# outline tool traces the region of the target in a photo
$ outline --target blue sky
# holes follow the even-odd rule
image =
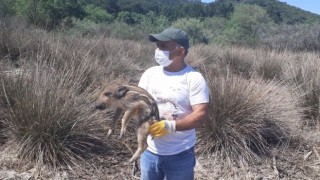
[[[301,9],[315,13],[320,15],[320,0],[280,0],[281,2],[285,2],[289,5],[297,7]],[[212,2],[215,0],[200,0],[203,2]]]

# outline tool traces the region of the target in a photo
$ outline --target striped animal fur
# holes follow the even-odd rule
[[[113,107],[117,109],[112,120],[111,127],[108,132],[107,136],[111,135],[115,126],[116,121],[118,120],[120,115],[124,112],[121,122],[121,129],[119,139],[121,139],[125,133],[127,125],[132,117],[137,117],[137,134],[138,148],[130,160],[130,163],[136,160],[147,147],[147,143],[146,143],[148,132],[149,126],[154,122],[160,120],[159,115],[159,111],[156,102],[150,94],[145,90],[135,85],[127,84],[112,84],[106,87],[105,87],[96,101],[96,109],[103,110],[109,107]]]

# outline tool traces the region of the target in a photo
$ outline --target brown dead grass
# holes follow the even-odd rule
[[[29,84],[13,80],[8,83],[2,83],[0,93],[0,122],[6,122],[1,129],[6,138],[0,146],[0,171],[13,170],[17,172],[28,172],[36,179],[49,179],[54,177],[58,179],[134,179],[131,174],[132,167],[124,163],[130,158],[136,144],[134,129],[134,123],[129,127],[129,131],[123,141],[116,140],[119,126],[112,138],[108,140],[104,139],[104,131],[99,125],[111,118],[106,114],[102,113],[93,117],[90,113],[83,116],[76,113],[72,99],[79,98],[77,102],[89,102],[93,100],[95,95],[106,83],[119,78],[136,82],[145,69],[155,64],[153,60],[154,46],[132,41],[120,40],[103,37],[79,38],[44,33],[38,41],[26,38],[38,35],[33,31],[22,31],[18,30],[13,33],[21,33],[18,40],[11,36],[5,40],[10,44],[11,50],[17,51],[20,69],[26,70],[22,77],[29,79],[34,83]],[[307,54],[238,48],[224,48],[200,45],[192,47],[188,55],[188,62],[206,75],[211,93],[211,121],[198,131],[196,179],[319,179],[319,160],[316,151],[320,153],[319,130],[315,124],[311,126],[295,126],[310,117],[300,118],[300,109],[306,109],[315,103],[308,104],[305,98],[311,91],[317,96],[308,96],[309,100],[319,96],[317,89],[318,85],[317,62],[320,57],[312,53]],[[52,107],[61,116],[66,115],[64,110],[70,110],[70,114],[83,120],[82,124],[78,126],[76,132],[81,133],[89,132],[104,142],[109,142],[110,149],[105,151],[95,148],[100,143],[92,142],[86,153],[96,153],[88,158],[80,156],[84,161],[74,160],[74,163],[57,167],[55,172],[48,164],[49,158],[36,166],[36,162],[28,159],[39,159],[41,151],[19,151],[26,153],[23,160],[17,150],[27,146],[30,141],[19,140],[12,129],[7,123],[13,123],[13,116],[8,118],[8,103],[18,98],[24,98],[24,103],[20,104],[21,110],[15,110],[32,127],[34,120],[34,112],[41,114],[43,107]],[[15,63],[8,54],[6,50],[1,49],[3,53],[1,61],[1,71],[16,72]],[[57,122],[49,113],[44,113],[42,128],[49,122]],[[38,110],[30,111],[35,103],[39,102]],[[69,97],[65,99],[47,101],[65,95]],[[0,73],[0,80],[6,79],[8,74]],[[291,77],[300,77],[304,81],[293,81]],[[9,73],[10,78],[18,79],[22,76],[18,76]],[[50,102],[55,102],[54,106],[50,106]],[[296,137],[299,141],[290,141]],[[29,72],[43,72],[33,74]],[[304,127],[300,131],[297,127]],[[62,149],[55,149],[56,153]],[[29,40],[33,45],[28,45]],[[4,94],[3,87],[7,90]],[[313,121],[319,116],[314,116]],[[26,45],[21,48],[21,44]]]

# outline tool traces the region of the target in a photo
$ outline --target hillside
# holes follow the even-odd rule
[[[255,4],[261,6],[266,9],[270,17],[277,23],[293,24],[298,23],[311,23],[320,20],[320,15],[309,12],[293,6],[286,4],[288,3],[277,1],[279,0],[248,0],[244,2],[250,4]]]
[[[164,16],[172,21],[182,18],[195,18],[220,17],[229,18],[236,6],[242,3],[247,4],[253,4],[261,6],[267,11],[269,16],[278,24],[287,24],[310,23],[320,20],[320,16],[286,4],[276,0],[217,0],[211,3],[203,3],[199,0],[138,0],[134,1],[128,0],[100,0],[78,1],[67,0],[65,1],[60,0],[52,2],[53,1],[38,0],[36,4],[32,1],[11,0],[13,1],[4,0],[0,2],[0,18],[10,15],[21,15],[30,19],[30,21],[37,21],[33,23],[54,21],[55,25],[63,19],[67,17],[73,17],[81,19],[85,19],[95,13],[95,16],[103,17],[101,21],[108,21],[116,19],[122,12],[134,13],[142,15],[145,15],[152,12],[159,16],[160,15]],[[131,18],[135,18],[136,14],[131,14]],[[105,18],[106,14],[112,15],[108,18]]]
[[[223,9],[219,11],[223,11],[226,14],[231,14],[235,6],[242,3],[247,4],[251,4],[258,5],[262,7],[267,11],[268,15],[272,18],[275,23],[280,24],[290,24],[307,23],[311,23],[320,20],[320,15],[315,14],[287,4],[288,3],[281,2],[277,0],[215,0],[217,1],[207,4],[207,6],[211,6],[214,8],[212,9],[217,9],[221,8]]]

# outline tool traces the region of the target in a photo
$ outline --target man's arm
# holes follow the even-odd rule
[[[185,118],[177,120],[163,120],[152,124],[149,129],[149,133],[154,137],[160,137],[172,132],[177,131],[189,130],[195,128],[199,127],[205,122],[208,117],[208,103],[204,103],[200,104],[194,105],[191,107],[193,108],[193,112],[185,117]]]
[[[193,112],[182,119],[176,120],[176,131],[190,130],[191,129],[199,127],[204,123],[209,116],[208,113],[209,110],[208,103],[204,103],[195,105],[192,106]]]

